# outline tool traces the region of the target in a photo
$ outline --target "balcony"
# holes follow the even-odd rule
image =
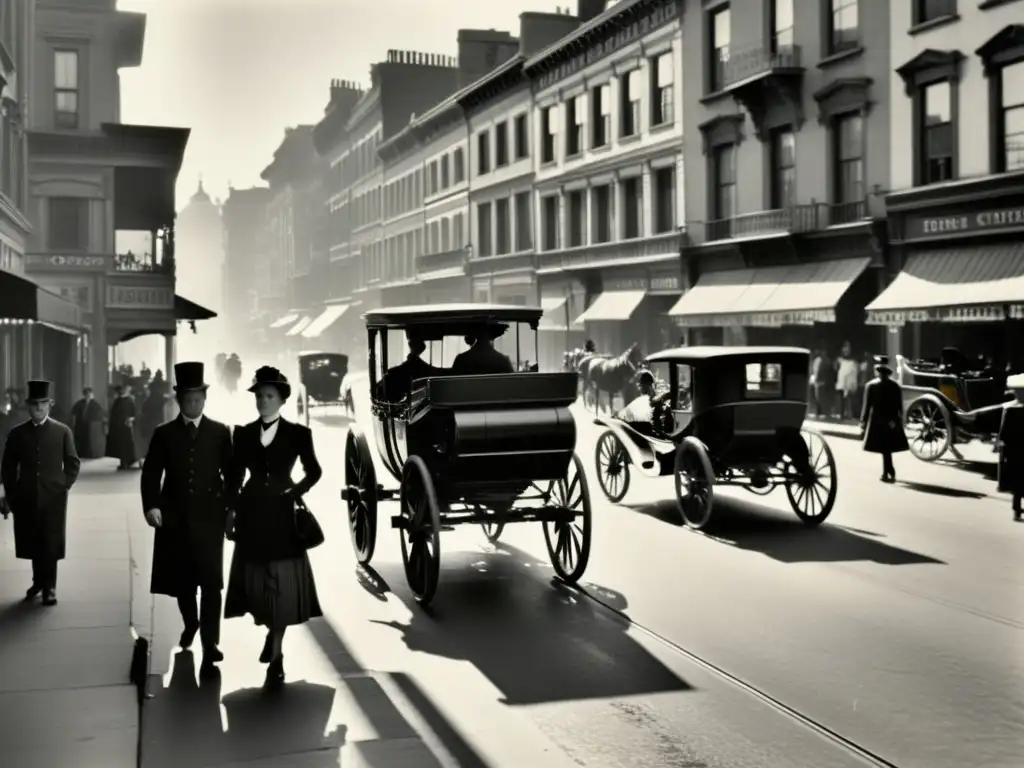
[[[689,242],[695,245],[730,240],[748,240],[765,239],[778,236],[805,234],[824,231],[829,228],[860,223],[871,220],[866,200],[834,204],[816,203],[798,205],[787,208],[761,211],[700,223],[689,228]]]
[[[622,265],[647,264],[678,259],[681,246],[681,236],[678,230],[645,238],[641,238],[581,246],[542,252],[537,255],[537,270],[561,269],[565,270],[582,269],[595,269]]]
[[[767,118],[779,115],[779,120],[772,119],[770,124],[787,124],[798,126],[803,122],[802,97],[801,93],[805,69],[803,65],[800,47],[793,45],[779,46],[773,49],[762,44],[730,51],[728,60],[720,62],[717,67],[716,80],[720,84],[719,91],[729,94],[750,113],[759,137],[763,138],[763,129]]]
[[[173,277],[175,273],[174,252],[174,235],[172,227],[166,227],[155,232],[132,230],[119,230],[115,232],[115,255],[113,261],[113,271],[118,272],[133,272],[168,275]]]

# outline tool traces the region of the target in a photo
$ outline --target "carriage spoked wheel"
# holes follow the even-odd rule
[[[573,513],[573,517],[543,523],[545,541],[551,562],[557,576],[566,583],[575,584],[582,576],[588,564],[591,547],[591,501],[582,462],[574,453],[565,478],[552,482],[547,507]]]
[[[706,526],[711,517],[714,504],[714,472],[705,447],[700,441],[688,435],[680,444],[676,451],[674,466],[674,478],[677,506],[684,522],[690,529],[699,530]]]
[[[346,438],[344,459],[345,467],[345,488],[343,496],[348,508],[349,527],[354,551],[360,564],[367,565],[374,555],[378,521],[377,517],[378,495],[377,480],[371,452],[365,435],[354,429],[350,429]]]
[[[631,475],[629,454],[620,440],[613,431],[608,430],[599,437],[595,451],[595,458],[599,483],[608,500],[613,503],[618,503],[624,498],[630,486]]]
[[[802,428],[800,437],[807,451],[806,456],[788,457],[786,462],[784,486],[792,509],[804,524],[810,526],[820,525],[828,517],[834,505],[838,488],[835,459],[825,439],[817,432]]]
[[[943,404],[929,397],[925,397],[914,400],[906,410],[905,419],[909,448],[912,454],[920,460],[927,462],[935,461],[943,456],[952,444],[952,432],[949,412]]]
[[[403,469],[400,494],[401,514],[404,519],[404,526],[400,531],[402,557],[408,584],[416,600],[423,605],[428,605],[436,592],[439,576],[440,554],[440,510],[433,480],[424,461],[419,456],[410,456]]]

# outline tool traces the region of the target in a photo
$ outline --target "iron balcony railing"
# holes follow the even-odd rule
[[[797,70],[802,68],[800,47],[795,45],[781,46],[774,50],[762,44],[740,49],[730,49],[727,56],[718,63],[717,79],[719,88],[724,89],[746,80],[778,70]]]
[[[797,234],[819,231],[835,226],[855,223],[869,218],[866,200],[834,204],[818,203],[804,204],[744,214],[706,222],[692,233],[694,242],[708,242],[733,238],[752,237],[776,234]]]

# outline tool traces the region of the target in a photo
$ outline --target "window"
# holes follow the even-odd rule
[[[834,123],[835,161],[835,203],[840,204],[862,203],[865,199],[863,156],[863,117],[857,113],[838,117]]]
[[[831,0],[831,13],[827,35],[827,55],[833,55],[857,48],[859,44],[859,25],[858,0]]]
[[[592,89],[591,94],[592,127],[591,148],[605,147],[609,142],[611,130],[610,103],[610,84],[603,84]]]
[[[482,175],[487,174],[490,170],[490,146],[489,135],[486,131],[477,135],[478,165],[478,175]]]
[[[515,195],[515,249],[517,253],[529,250],[533,247],[532,236],[532,192],[522,192]]]
[[[675,169],[671,167],[656,169],[653,174],[654,218],[653,225],[655,235],[670,232],[675,229]]]
[[[526,113],[515,117],[514,128],[515,156],[516,161],[529,157],[529,142],[528,121]]]
[[[712,92],[718,91],[725,87],[727,78],[727,69],[730,57],[731,35],[731,13],[729,7],[724,7],[713,12],[710,17],[710,34],[709,89]]]
[[[651,87],[652,96],[651,111],[651,122],[654,126],[672,123],[674,119],[673,58],[672,53],[668,52],[651,61],[651,72],[652,76]]]
[[[577,247],[585,244],[586,200],[584,190],[576,190],[567,193],[566,198],[568,218],[568,247]]]
[[[544,251],[556,250],[559,246],[559,200],[557,196],[553,195],[541,198],[542,238],[542,246]]]
[[[446,189],[451,185],[450,172],[450,156],[446,154],[440,159],[441,175],[441,188]]]
[[[455,184],[459,184],[465,181],[465,170],[464,151],[461,146],[454,151],[453,158],[453,175]]]
[[[429,189],[431,195],[436,194],[439,190],[438,163],[435,159],[429,166]]]
[[[796,181],[795,162],[795,135],[789,127],[773,132],[771,136],[771,208],[776,209],[790,208],[796,204],[795,185]]]
[[[639,79],[639,74],[636,70],[623,74],[620,80],[621,114],[620,136],[624,138],[637,135],[640,126]]]
[[[441,221],[441,233],[440,252],[447,252],[451,250],[450,229],[451,223],[449,218],[443,218]]]
[[[86,250],[88,246],[88,200],[83,198],[71,198],[55,197],[49,199],[49,250]]]
[[[465,247],[464,218],[464,214],[460,212],[453,217],[452,236],[453,248],[457,249]]]
[[[750,363],[745,365],[746,373],[746,399],[773,399],[782,397],[782,366],[777,363]]]
[[[920,134],[921,167],[920,184],[930,184],[954,179],[954,136],[952,116],[952,84],[948,81],[929,84],[922,89],[920,111],[921,117]]]
[[[788,54],[792,52],[794,44],[794,15],[793,0],[773,0],[771,8],[773,28],[771,42],[771,53],[776,54]]]
[[[55,127],[65,129],[79,129],[79,55],[77,51],[59,50],[54,52],[55,119]]]
[[[495,244],[494,253],[498,255],[508,254],[511,250],[511,235],[510,202],[509,198],[504,198],[495,201]]]
[[[1002,67],[1000,75],[1000,109],[1001,113],[998,117],[998,128],[1001,134],[1000,151],[1001,156],[998,171],[1024,170],[1024,60]]]
[[[945,18],[955,16],[957,12],[957,7],[956,0],[914,0],[913,24],[918,25]]]
[[[580,153],[583,148],[583,141],[585,117],[585,110],[581,95],[566,102],[566,156],[571,157]]]
[[[627,177],[620,182],[622,201],[622,235],[624,239],[639,238],[642,234],[641,222],[642,200],[641,178],[637,177]]]
[[[482,203],[477,206],[478,233],[478,246],[477,251],[481,257],[492,256],[492,236],[491,203]]]
[[[602,185],[591,189],[591,207],[592,237],[594,243],[606,243],[612,240],[611,228],[611,185]]]
[[[555,161],[555,149],[557,129],[554,123],[555,114],[553,113],[554,107],[547,107],[542,110],[541,116],[542,155],[541,159],[542,163],[549,163]]]
[[[507,120],[499,123],[495,127],[495,166],[496,168],[508,165],[509,161],[508,128]]]
[[[736,176],[735,157],[736,153],[734,145],[724,145],[715,149],[712,159],[712,176],[714,193],[712,201],[713,207],[710,218],[716,221],[732,219],[736,214]]]

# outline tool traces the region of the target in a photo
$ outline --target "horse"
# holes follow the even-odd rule
[[[593,391],[595,415],[600,411],[602,391],[610,396],[608,402],[609,412],[613,408],[614,396],[618,394],[625,398],[627,392],[633,381],[642,358],[639,343],[635,342],[618,357],[609,357],[593,355],[584,358],[580,364],[580,374],[584,381],[585,394]]]

